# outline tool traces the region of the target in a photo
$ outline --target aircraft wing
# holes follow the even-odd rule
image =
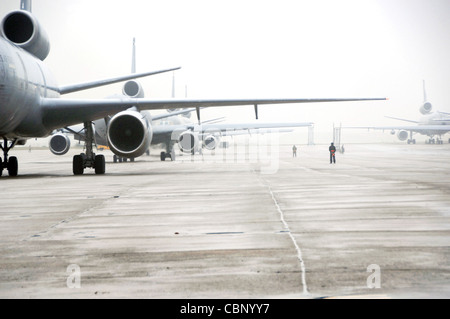
[[[133,73],[128,75],[105,79],[94,81],[83,83],[61,86],[56,90],[62,95],[75,92],[84,90],[98,87],[120,82],[132,79],[140,78],[158,74],[177,70],[182,67],[177,67],[175,68],[165,69],[161,70],[141,73]]]
[[[342,128],[360,129],[364,129],[385,130],[402,130],[415,132],[420,133],[428,132],[433,131],[445,133],[450,131],[450,125],[412,125],[408,126],[385,126],[373,127],[375,126],[369,127],[371,126],[365,127],[344,127]]]
[[[270,129],[277,129],[277,132],[286,132],[288,127],[289,128],[310,126],[314,124],[309,122],[302,123],[263,123],[217,124],[204,124],[200,125],[194,124],[168,125],[153,125],[153,137],[152,144],[157,144],[164,143],[178,136],[185,131],[190,130],[197,132],[201,135],[213,134],[217,133],[223,136],[240,135],[246,134],[261,133],[260,130],[266,130],[265,133],[269,133],[269,128]]]
[[[203,133],[223,133],[235,131],[246,131],[262,129],[290,128],[297,127],[308,127],[314,124],[311,122],[300,122],[296,123],[240,123],[232,124],[234,123],[222,124],[204,124],[200,125],[194,124],[168,125],[157,125],[153,126],[153,131],[154,135],[171,133],[175,131],[179,131],[192,130],[196,132]]]
[[[394,119],[407,122],[414,123],[418,123],[420,122],[412,120],[399,118],[394,117],[386,116],[386,118]]]
[[[247,123],[225,124],[204,124],[199,127],[202,133],[226,132],[235,131],[246,131],[260,129],[270,129],[292,127],[308,127],[314,124],[310,122],[301,122],[299,123]]]
[[[119,98],[87,100],[83,99],[41,98],[41,104],[43,115],[43,122],[48,129],[55,129],[89,121],[93,121],[135,106],[138,110],[152,110],[178,108],[194,108],[198,109],[204,107],[218,107],[248,105],[286,104],[330,102],[367,101],[386,100],[386,98],[351,98],[287,99],[165,99],[135,99],[124,97]]]
[[[196,109],[194,108],[189,108],[191,109],[187,109],[180,111],[170,112],[162,114],[152,116],[152,121],[154,121],[170,117],[181,115],[183,115],[196,111]]]

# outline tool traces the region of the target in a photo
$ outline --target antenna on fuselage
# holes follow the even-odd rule
[[[23,10],[30,12],[32,11],[32,0],[21,0],[21,2],[20,9]]]

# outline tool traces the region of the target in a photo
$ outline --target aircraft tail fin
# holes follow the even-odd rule
[[[425,80],[423,80],[423,88],[424,102],[428,101],[427,100],[426,88],[425,84]]]
[[[136,73],[136,51],[135,42],[135,38],[133,38],[132,55],[132,62],[131,73]]]

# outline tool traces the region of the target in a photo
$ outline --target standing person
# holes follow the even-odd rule
[[[292,148],[293,153],[293,157],[297,157],[297,148],[294,144]]]
[[[335,155],[336,151],[336,146],[335,148],[334,143],[331,143],[331,144],[329,148],[330,156],[330,164],[335,163],[336,163]]]

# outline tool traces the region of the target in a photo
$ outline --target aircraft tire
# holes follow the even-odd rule
[[[10,157],[8,161],[7,168],[9,175],[9,176],[14,177],[18,175],[18,161],[16,157]]]
[[[165,152],[161,152],[160,157],[161,161],[165,161],[166,157],[166,153]]]
[[[105,159],[104,155],[98,155],[96,156],[95,157],[95,173],[99,175],[105,174]]]
[[[80,155],[75,155],[73,158],[73,174],[76,175],[82,175],[84,172],[84,168],[83,157]]]

